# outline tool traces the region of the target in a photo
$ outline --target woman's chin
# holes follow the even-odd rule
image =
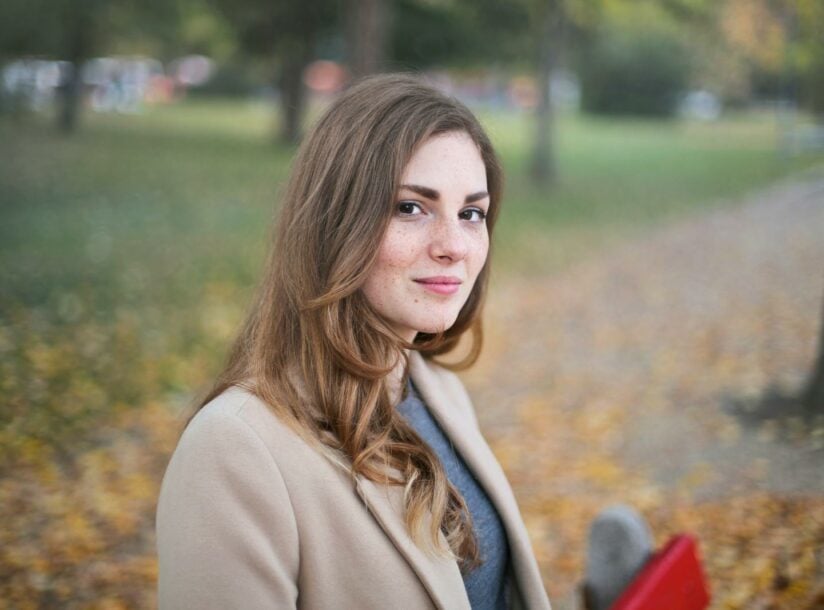
[[[433,335],[448,331],[454,324],[457,318],[457,315],[456,317],[420,325],[419,326],[418,332],[421,333]]]

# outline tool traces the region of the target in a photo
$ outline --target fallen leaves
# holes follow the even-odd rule
[[[659,545],[676,532],[696,534],[713,594],[713,608],[735,609],[772,608],[810,610],[821,607],[824,561],[824,460],[821,449],[824,427],[779,410],[774,419],[751,423],[726,406],[760,400],[774,385],[795,392],[812,363],[819,320],[824,242],[824,212],[815,189],[790,187],[748,205],[689,221],[548,278],[513,279],[492,296],[488,318],[490,345],[478,367],[464,376],[476,399],[483,428],[512,483],[522,509],[551,598],[562,606],[570,604],[584,575],[586,543],[590,521],[607,505],[624,502],[640,510],[649,522]]]
[[[113,432],[99,437],[95,448],[79,453],[70,463],[61,463],[47,446],[41,446],[36,460],[29,461],[19,454],[13,475],[0,479],[0,499],[7,510],[0,535],[0,607],[22,608],[52,605],[63,607],[130,608],[153,607],[157,568],[154,553],[154,508],[162,472],[182,422],[173,416],[166,406],[155,403],[138,410],[128,411],[109,423]]]

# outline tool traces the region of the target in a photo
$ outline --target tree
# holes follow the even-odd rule
[[[819,121],[824,123],[824,4],[819,0],[784,0],[790,3],[789,10],[795,10],[794,19],[796,28],[794,46],[794,53],[802,84],[802,100]]]
[[[797,0],[798,38],[799,68],[802,75],[802,94],[809,109],[820,123],[824,124],[824,33],[824,5],[817,0]],[[817,356],[802,396],[803,403],[808,414],[824,414],[824,304],[821,312]]]
[[[819,330],[817,355],[812,370],[802,391],[801,395],[801,399],[805,409],[809,415],[820,414],[824,414],[824,304],[822,304],[822,311]]]
[[[490,0],[467,1],[463,6],[466,15],[479,34],[477,44],[469,47],[494,51],[493,60],[511,65],[526,65],[533,73],[537,91],[537,101],[534,118],[532,153],[529,174],[535,182],[542,185],[550,184],[556,176],[556,166],[553,142],[552,109],[550,91],[550,78],[552,70],[558,65],[566,41],[563,35],[567,30],[568,20],[567,4],[579,0],[518,0],[507,3],[501,3]],[[476,58],[484,61],[486,53],[482,50]]]
[[[402,69],[421,69],[433,66],[468,67],[515,62],[522,53],[521,37],[517,34],[527,26],[526,16],[517,4],[488,0],[437,2],[429,0],[396,0],[393,5],[393,12],[396,18],[391,20],[390,55],[394,64]]]
[[[719,29],[730,51],[741,59],[749,67],[749,78],[756,91],[771,95],[791,96],[816,116],[824,120],[824,24],[824,4],[818,0],[726,0],[720,10]],[[790,83],[794,85],[791,92],[787,90]]]
[[[274,2],[267,0],[216,0],[219,9],[226,19],[234,28],[241,46],[247,54],[268,60],[272,67],[272,81],[279,95],[282,116],[279,139],[293,144],[300,139],[302,118],[305,110],[306,96],[302,73],[315,55],[316,46],[323,35],[333,30],[339,22],[338,5],[332,0],[281,0]]]
[[[68,66],[59,90],[57,120],[58,127],[65,132],[73,132],[77,126],[81,105],[83,64],[95,55],[105,53],[115,40],[125,35],[125,30],[140,31],[143,36],[165,28],[176,20],[176,4],[157,0],[5,0],[0,6],[0,55],[38,55],[68,61]]]
[[[554,131],[552,124],[553,112],[550,87],[551,83],[551,75],[558,62],[558,57],[564,46],[563,35],[566,18],[563,0],[551,0],[541,3],[537,8],[537,21],[540,25],[537,36],[536,81],[538,95],[535,116],[535,135],[530,166],[530,174],[534,182],[542,185],[554,182],[557,171],[552,135]]]
[[[347,14],[346,19],[347,54],[349,70],[353,78],[357,78],[380,71],[385,66],[388,40],[390,29],[392,7],[389,0],[347,0],[346,5]]]

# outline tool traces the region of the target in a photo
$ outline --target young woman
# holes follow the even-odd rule
[[[436,362],[466,334],[473,344],[460,366],[469,366],[479,354],[481,334],[480,313],[489,272],[489,241],[500,206],[502,174],[490,142],[474,116],[463,105],[408,76],[390,75],[369,78],[350,88],[326,112],[300,147],[284,197],[272,252],[257,296],[219,380],[185,430],[164,477],[158,505],[159,600],[161,608],[445,609],[549,607],[528,536],[506,478],[479,431],[472,406],[457,376]]]

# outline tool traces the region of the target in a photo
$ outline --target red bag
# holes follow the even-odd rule
[[[658,552],[649,560],[623,593],[609,610],[704,610],[709,604],[710,596],[697,553],[697,546],[695,541],[690,535],[682,534],[674,537]]]

